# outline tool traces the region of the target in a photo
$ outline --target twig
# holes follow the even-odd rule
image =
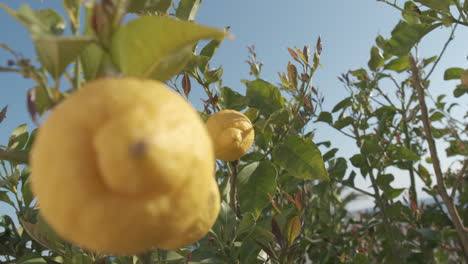
[[[454,38],[454,34],[458,24],[455,24],[452,29],[451,33],[448,39],[445,43],[439,55],[431,68],[431,69],[427,75],[425,76],[424,81],[427,81],[428,79],[435,69],[450,43]]]
[[[468,159],[465,159],[463,163],[463,165],[457,176],[457,177],[453,185],[451,196],[452,201],[453,200],[455,199],[455,195],[459,185],[463,182],[463,180],[465,173],[468,168]]]
[[[355,190],[359,192],[368,196],[373,197],[375,198],[374,194],[371,193],[362,189],[348,184],[339,179],[335,179],[336,181],[344,186]]]
[[[433,166],[437,181],[437,190],[443,201],[446,206],[457,233],[462,246],[465,259],[468,263],[468,236],[462,221],[451,197],[448,195],[444,180],[436,147],[432,133],[431,126],[429,119],[427,105],[426,106],[424,91],[419,69],[415,59],[411,54],[410,59],[410,64],[413,81],[413,85],[416,91],[421,109],[421,115],[425,133],[426,140],[428,144]]]

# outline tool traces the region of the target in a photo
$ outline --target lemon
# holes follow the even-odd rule
[[[206,125],[213,141],[215,149],[215,154],[216,158],[226,161],[232,161],[240,159],[244,155],[245,155],[252,145],[254,140],[254,130],[251,121],[243,114],[234,110],[223,110],[211,115],[206,124]]]
[[[37,197],[41,213],[54,230],[65,239],[90,251],[123,255],[140,253],[152,248],[173,249],[192,244],[203,237],[210,229],[216,220],[220,207],[220,197],[215,177],[214,156],[212,142],[204,124],[190,104],[159,82],[129,78],[108,78],[89,82],[67,98],[53,110],[39,130],[31,151],[32,190]]]

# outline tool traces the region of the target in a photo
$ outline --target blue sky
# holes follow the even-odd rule
[[[204,0],[196,19],[199,23],[221,28],[229,25],[235,38],[224,42],[212,62],[213,67],[224,66],[224,84],[242,93],[246,90],[240,79],[249,79],[249,68],[245,61],[248,55],[246,47],[251,44],[255,45],[259,59],[264,65],[261,77],[273,83],[278,82],[277,72],[284,71],[287,63],[291,60],[286,47],[309,45],[313,48],[319,34],[324,42],[321,62],[324,66],[316,72],[314,83],[325,94],[325,108],[331,109],[335,104],[346,96],[346,90],[336,77],[349,70],[367,66],[369,52],[378,33],[387,38],[400,17],[399,12],[381,2],[373,0],[324,0],[320,1],[306,0]],[[26,110],[26,91],[35,84],[15,74],[0,73],[0,108],[5,105],[9,106],[7,117],[0,125],[0,142],[6,143],[9,135],[14,128],[21,123],[28,123],[33,127]],[[442,81],[443,72],[446,68],[454,66],[467,68],[467,57],[466,42],[462,38],[467,36],[468,30],[460,27],[457,33],[458,38],[452,43],[448,52],[433,75],[431,88],[434,95],[444,92],[451,93],[455,83]],[[27,31],[23,27],[0,9],[0,43],[6,44],[26,57],[34,57],[34,50]],[[423,42],[419,51],[420,57],[428,57],[438,54],[449,35],[449,29],[436,29]],[[339,155],[348,156],[356,151],[354,143],[331,129],[320,128],[316,141],[331,140],[334,146],[340,147]],[[53,0],[4,0],[0,2],[16,9],[23,3],[27,3],[34,9],[50,8],[59,9],[62,14],[61,1]],[[11,58],[9,54],[0,49],[0,65],[6,65],[7,60]],[[407,187],[409,182],[405,177],[400,177],[395,183],[395,187]],[[194,91],[191,97],[193,103],[198,104],[203,94],[199,91]],[[369,206],[371,201],[361,201],[356,207]],[[358,184],[364,188],[368,187],[369,183],[359,180]]]

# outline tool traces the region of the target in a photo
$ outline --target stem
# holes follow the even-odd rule
[[[468,159],[465,159],[463,163],[463,165],[457,177],[457,178],[454,183],[452,188],[451,199],[453,200],[455,199],[455,195],[459,185],[461,185],[463,182],[464,175],[466,171],[468,168]]]
[[[229,163],[232,167],[230,181],[230,205],[232,209],[235,213],[238,218],[241,219],[242,217],[238,209],[237,196],[237,187],[236,189],[237,184],[238,166],[238,161],[233,161]]]
[[[458,24],[455,24],[448,39],[445,43],[442,50],[437,58],[428,74],[425,76],[424,81],[427,81],[428,79],[435,69],[439,62],[446,50],[449,44],[454,38],[454,34]]]
[[[344,186],[348,187],[349,188],[353,189],[365,195],[375,198],[374,194],[371,193],[362,189],[348,184],[344,182],[340,179],[335,179],[335,181],[336,181]]]
[[[404,140],[406,148],[411,149],[411,141],[409,132],[408,127],[408,122],[406,112],[407,110],[405,106],[404,101],[403,100],[401,104],[402,110],[402,119],[403,132],[405,136],[405,140]],[[416,187],[415,175],[413,166],[414,162],[412,161],[407,162],[409,163],[409,167],[410,181],[411,186],[410,187],[411,195],[410,193],[410,198],[418,207],[418,203]]]
[[[443,201],[446,206],[457,233],[462,246],[465,260],[468,262],[468,235],[453,201],[449,195],[448,195],[444,180],[436,147],[430,124],[428,113],[420,72],[414,57],[410,55],[410,63],[413,80],[413,84],[416,91],[421,109],[421,115],[426,138],[429,148],[433,166],[437,181],[437,190]]]
[[[152,250],[149,251],[141,254],[136,255],[140,264],[155,264],[155,263],[152,258]]]
[[[0,72],[16,72],[20,73],[22,71],[19,69],[15,69],[4,67],[0,67]]]
[[[368,171],[372,186],[374,190],[374,196],[378,207],[380,207],[382,213],[383,219],[384,228],[385,232],[390,240],[392,253],[391,259],[393,263],[402,263],[399,246],[395,238],[392,230],[390,228],[393,226],[389,220],[387,213],[386,198],[382,197],[379,190],[373,171],[373,167],[366,154],[365,153],[361,153],[365,161],[369,171]],[[358,128],[354,127],[356,134],[356,138],[358,146],[361,146],[361,138],[359,135]]]

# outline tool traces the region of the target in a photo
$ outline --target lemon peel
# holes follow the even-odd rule
[[[207,120],[206,125],[214,144],[216,158],[226,161],[232,161],[240,159],[244,155],[246,154],[252,145],[254,140],[254,130],[250,119],[238,111],[225,109],[214,114]]]
[[[191,244],[202,238],[210,229],[216,220],[220,207],[219,191],[215,178],[214,156],[212,142],[206,128],[196,112],[189,103],[159,82],[132,78],[107,78],[89,82],[68,97],[54,109],[39,129],[31,152],[32,190],[37,197],[42,215],[55,231],[65,239],[90,251],[120,255],[141,253],[151,248],[174,249]]]

